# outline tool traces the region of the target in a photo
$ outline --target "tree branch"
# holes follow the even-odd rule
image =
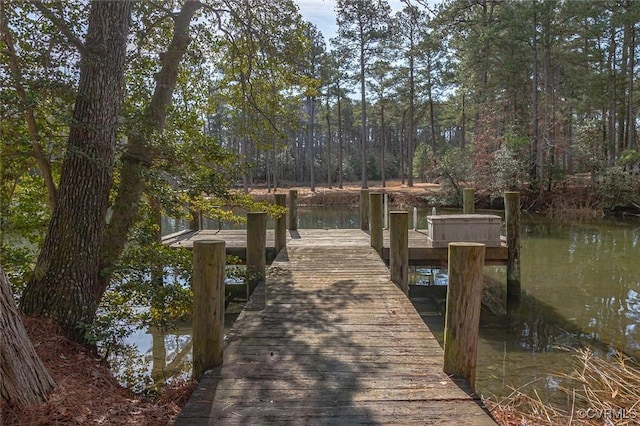
[[[49,9],[40,1],[34,1],[34,5],[42,14],[44,16],[52,22],[55,26],[65,37],[69,43],[77,48],[80,53],[84,56],[88,53],[86,47],[83,42],[79,39],[60,17],[56,15]]]
[[[31,155],[35,158],[42,173],[43,179],[47,188],[48,202],[51,212],[55,210],[57,202],[57,190],[54,181],[51,166],[42,146],[41,141],[42,139],[38,127],[33,106],[27,100],[27,94],[22,81],[22,75],[19,62],[15,48],[13,36],[8,26],[6,17],[3,9],[0,21],[3,23],[1,28],[6,49],[6,53],[9,60],[9,69],[14,82],[14,87],[19,98],[24,105],[21,107],[29,132],[32,151]]]

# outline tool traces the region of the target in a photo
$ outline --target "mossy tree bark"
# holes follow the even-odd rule
[[[91,4],[87,34],[80,66],[80,78],[74,112],[59,184],[57,206],[52,216],[42,249],[33,274],[22,295],[21,308],[26,314],[53,318],[73,340],[82,341],[84,337],[83,324],[91,324],[104,290],[99,281],[100,249],[103,239],[108,200],[112,179],[119,111],[122,100],[126,47],[131,11],[131,1],[98,1]]]

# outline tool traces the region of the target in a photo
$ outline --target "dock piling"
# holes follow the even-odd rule
[[[266,226],[267,212],[249,212],[247,215],[247,236],[246,259],[247,285],[248,296],[250,296],[253,292],[258,283],[264,279],[266,271]]]
[[[390,241],[389,256],[390,278],[405,294],[408,294],[408,211],[393,211],[389,213],[390,221]]]
[[[516,302],[520,300],[521,292],[520,248],[520,192],[504,192],[505,214],[505,221],[508,252],[507,269],[507,302]]]
[[[463,188],[463,214],[475,214],[475,188]]]
[[[475,386],[477,350],[483,279],[483,268],[486,248],[484,244],[467,242],[449,243],[448,262],[448,273],[449,279],[447,289],[446,304],[443,372],[465,378],[474,392]]]
[[[388,194],[384,192],[384,201],[383,199],[384,211],[383,216],[384,228],[385,230],[389,228],[388,205]]]
[[[370,193],[370,235],[371,247],[377,251],[379,255],[382,255],[383,243],[383,193]]]
[[[218,240],[202,240],[193,242],[193,279],[192,283],[194,296],[193,315],[193,358],[192,375],[195,380],[200,379],[206,370],[218,367],[223,363],[225,292],[224,291],[225,263],[225,242]]]
[[[297,210],[297,206],[298,192],[294,188],[289,191],[289,230],[293,231],[297,230],[298,216]]]
[[[369,189],[361,189],[360,194],[360,220],[361,230],[365,231],[369,230]]]
[[[286,214],[284,214],[275,220],[275,225],[274,238],[274,242],[276,257],[280,250],[286,246]],[[277,206],[286,207],[286,194],[275,194],[275,203]]]

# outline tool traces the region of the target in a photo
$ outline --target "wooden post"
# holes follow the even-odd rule
[[[383,193],[370,193],[370,226],[371,224],[370,235],[371,247],[377,251],[379,255],[382,255],[383,243]]]
[[[274,237],[275,243],[274,241],[276,256],[286,245],[286,213],[281,216],[277,218],[275,224]],[[275,203],[277,206],[286,207],[286,194],[275,194]]]
[[[384,195],[384,202],[383,200],[384,206],[383,220],[384,222],[384,229],[388,229],[388,195],[386,192]]]
[[[521,296],[521,280],[520,257],[520,192],[504,192],[506,233],[508,250],[507,271],[507,301],[519,301]]]
[[[360,194],[360,218],[361,230],[365,231],[369,230],[369,189],[361,189]]]
[[[297,228],[298,219],[297,214],[297,206],[298,192],[294,188],[289,191],[289,230],[295,231]]]
[[[475,188],[463,188],[463,214],[473,214],[475,211]]]
[[[392,211],[390,214],[390,243],[389,256],[391,280],[406,294],[408,294],[408,211]]]
[[[418,211],[417,207],[414,207],[413,210],[413,230],[417,230],[418,228]]]
[[[449,243],[448,264],[448,282],[446,302],[444,349],[444,373],[454,375],[465,378],[474,392],[475,386],[477,351],[483,280],[483,270],[485,254],[485,245],[480,243],[460,242]]]
[[[224,241],[216,240],[203,240],[193,242],[193,277],[192,286],[194,297],[192,326],[193,354],[193,362],[192,371],[193,379],[199,380],[206,370],[220,366],[223,361],[224,327],[225,293],[224,294],[225,260],[226,251]]]
[[[247,287],[248,295],[251,295],[260,281],[264,279],[266,267],[266,226],[267,212],[249,212],[247,215],[247,240],[246,259]]]

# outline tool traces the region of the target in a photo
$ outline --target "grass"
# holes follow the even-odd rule
[[[597,356],[589,349],[579,349],[574,354],[574,369],[572,373],[556,375],[563,384],[559,389],[566,398],[565,407],[550,403],[542,400],[535,390],[531,396],[522,389],[516,389],[509,395],[499,400],[487,399],[484,402],[500,425],[616,425],[623,426],[640,424],[640,365],[634,360],[617,351],[605,358]]]

